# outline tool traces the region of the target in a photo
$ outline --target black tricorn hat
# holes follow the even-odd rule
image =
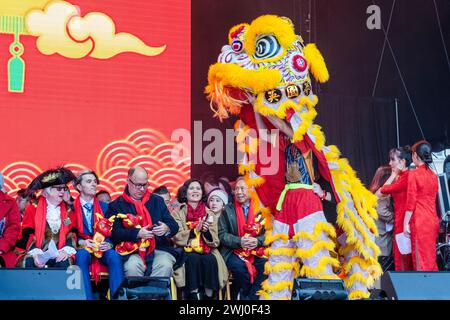
[[[39,175],[31,182],[26,191],[27,195],[35,192],[40,189],[45,189],[45,188],[57,185],[65,185],[74,180],[75,176],[72,171],[63,167],[58,167],[60,168],[52,169],[48,170]]]

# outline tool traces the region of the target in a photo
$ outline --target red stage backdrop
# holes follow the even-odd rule
[[[190,1],[184,0],[91,1],[85,0],[56,1],[52,0],[2,0],[0,4],[0,125],[1,129],[0,170],[5,176],[7,190],[12,194],[24,187],[41,171],[59,165],[65,165],[77,171],[89,168],[96,170],[102,182],[101,187],[115,194],[121,193],[126,182],[126,173],[130,165],[142,164],[150,170],[150,189],[164,183],[173,191],[190,175],[190,157],[187,150],[185,159],[173,159],[171,155],[174,144],[169,140],[173,130],[180,128],[190,129]]]

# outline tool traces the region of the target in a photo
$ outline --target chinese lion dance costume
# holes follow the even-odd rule
[[[340,158],[340,152],[336,146],[326,146],[324,134],[319,126],[313,123],[317,113],[315,108],[319,100],[312,90],[311,75],[321,84],[329,80],[329,74],[322,55],[314,44],[305,44],[302,38],[295,34],[293,23],[287,18],[264,14],[248,24],[244,23],[231,28],[228,38],[229,43],[223,47],[217,63],[211,66],[208,75],[208,84],[205,90],[216,117],[222,120],[232,115],[240,117],[234,126],[237,131],[236,141],[239,149],[244,155],[239,165],[239,173],[245,176],[256,211],[264,214],[266,231],[265,240],[267,247],[268,261],[264,269],[268,276],[259,293],[262,299],[291,299],[294,278],[301,276],[319,279],[343,279],[350,299],[369,298],[369,289],[382,272],[378,261],[379,249],[374,241],[378,231],[375,224],[377,198],[363,186],[346,159]],[[331,185],[333,197],[336,201],[337,221],[335,226],[326,221],[321,200],[313,191],[313,185],[319,176]],[[274,172],[267,172],[267,165],[260,156],[265,140],[274,148],[268,148],[271,159],[279,159],[278,169]],[[262,134],[278,128],[280,133],[275,136]]]

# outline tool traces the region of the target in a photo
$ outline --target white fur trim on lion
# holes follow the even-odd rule
[[[273,229],[272,233],[273,235],[280,234],[286,234],[286,236],[289,232],[289,225],[276,220],[274,220],[273,225]]]
[[[331,170],[338,170],[339,168],[338,163],[336,162],[329,161],[328,164],[328,168]]]
[[[310,233],[312,234],[317,223],[322,222],[326,222],[326,219],[323,212],[322,211],[318,211],[318,212],[313,213],[299,220],[295,223],[293,227],[296,235],[299,232],[305,232]]]

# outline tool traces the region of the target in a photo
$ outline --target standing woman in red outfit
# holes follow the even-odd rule
[[[405,147],[395,148],[390,151],[390,164],[392,171],[391,175],[383,186],[375,194],[380,198],[381,195],[391,195],[394,203],[394,243],[393,250],[394,254],[395,270],[398,271],[408,271],[413,270],[413,267],[411,254],[404,255],[400,253],[395,239],[395,235],[403,232],[404,219],[405,215],[407,196],[408,178],[410,171],[408,169],[411,163],[412,157],[409,145]]]
[[[436,199],[438,192],[438,179],[435,173],[428,167],[432,163],[431,146],[428,142],[423,140],[416,143],[412,148],[413,154],[412,159],[417,168],[409,173],[406,209],[404,221],[404,231],[405,235],[411,238],[412,257],[414,270],[419,271],[438,271],[436,260],[436,242],[439,230],[439,221],[436,209]]]

